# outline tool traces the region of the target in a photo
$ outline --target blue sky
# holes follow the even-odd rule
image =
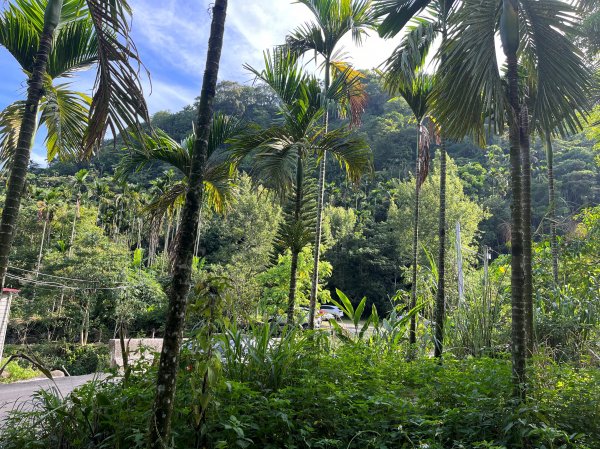
[[[199,95],[205,61],[210,19],[208,11],[211,0],[130,0],[134,12],[132,25],[133,37],[143,62],[150,72],[152,88],[147,80],[143,84],[151,113],[163,110],[176,111],[189,104]],[[260,68],[262,58],[262,51],[284,41],[285,35],[296,26],[310,19],[310,13],[305,6],[286,0],[229,0],[224,43],[219,78],[251,84],[253,78],[242,68],[245,62]],[[0,47],[0,110],[16,100],[24,98],[26,86],[22,72],[7,51]],[[354,47],[349,37],[342,44],[356,67],[366,69],[378,66],[392,51],[394,43],[382,41],[373,32],[361,48]],[[81,73],[76,82],[77,89],[92,93],[95,71]],[[43,146],[44,131],[40,129],[32,157],[36,162],[44,163],[45,153]]]

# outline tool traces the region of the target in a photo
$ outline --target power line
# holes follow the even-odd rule
[[[67,277],[48,274],[40,272],[23,269],[24,268],[14,267],[9,265],[9,269],[20,271],[27,273],[59,279],[80,282],[92,283],[113,284],[119,284],[118,282],[110,281],[106,282],[102,281],[85,279],[71,278]]]
[[[7,273],[5,277],[22,282],[32,284],[37,286],[52,287],[52,288],[67,289],[75,291],[105,290],[122,290],[127,289],[127,285],[121,285],[114,287],[76,287],[62,284],[54,282],[50,282],[32,279],[25,278],[14,274]],[[91,282],[97,282],[96,280]]]

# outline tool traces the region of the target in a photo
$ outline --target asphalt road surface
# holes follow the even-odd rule
[[[97,377],[98,374],[64,377],[52,380],[48,379],[27,381],[8,384],[0,384],[0,427],[7,413],[14,408],[18,408],[30,410],[35,406],[31,400],[33,393],[41,389],[49,390],[58,389],[63,396],[67,395],[75,388]]]

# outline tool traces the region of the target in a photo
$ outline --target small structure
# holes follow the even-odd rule
[[[13,296],[16,296],[19,292],[19,290],[8,288],[4,288],[0,297],[0,360],[2,359],[3,353],[6,334],[9,320],[10,308]]]
[[[148,338],[132,339],[125,339],[125,346],[128,356],[128,361],[130,364],[139,361],[142,357],[151,364],[155,353],[160,353],[162,349],[163,339],[161,338]],[[111,368],[123,368],[124,363],[123,356],[119,339],[111,339],[109,342],[110,364]]]

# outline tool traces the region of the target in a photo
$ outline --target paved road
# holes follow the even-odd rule
[[[13,383],[9,384],[0,384],[0,426],[8,411],[16,407],[27,409],[31,409],[33,406],[31,398],[34,392],[43,389],[47,390],[57,388],[63,396],[67,395],[75,388],[93,379],[99,375],[91,374],[89,375],[65,377],[52,380],[47,379]]]

